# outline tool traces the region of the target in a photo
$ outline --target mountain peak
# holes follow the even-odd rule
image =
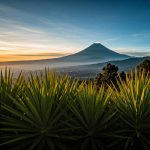
[[[95,52],[104,51],[112,51],[100,43],[93,43],[93,44],[88,47],[89,48],[84,49],[84,51],[90,51],[94,52],[95,50]]]
[[[104,46],[100,43],[94,43],[90,46]]]

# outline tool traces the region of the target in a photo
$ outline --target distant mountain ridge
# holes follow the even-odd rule
[[[62,68],[60,71],[63,71],[61,72],[66,73],[70,75],[71,76],[82,79],[94,78],[98,73],[102,71],[102,68],[108,64],[109,63],[110,63],[118,67],[119,68],[119,72],[122,71],[128,71],[135,68],[136,66],[140,64],[145,60],[150,60],[150,57],[148,56],[146,57],[140,57],[130,58],[123,60],[110,61],[102,63],[93,64],[87,65],[83,65],[71,67]]]
[[[104,66],[109,63],[113,64],[117,66],[118,66],[119,70],[122,71],[126,71],[131,69],[135,69],[134,68],[145,60],[150,60],[150,57],[148,56],[146,57],[141,57],[129,58],[124,60],[110,61],[102,63],[93,64],[89,65],[85,65],[86,67],[91,68],[96,68],[100,67],[100,68]]]

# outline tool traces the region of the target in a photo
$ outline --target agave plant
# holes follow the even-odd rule
[[[0,129],[4,134],[0,137],[1,145],[6,149],[18,149],[16,150],[37,149],[41,150],[44,149],[49,149],[53,150],[58,149],[65,149],[61,142],[68,138],[65,133],[68,132],[69,128],[66,124],[67,121],[64,116],[66,104],[69,96],[75,94],[77,87],[77,83],[75,82],[72,83],[68,77],[64,77],[58,76],[57,77],[55,73],[51,74],[49,70],[45,70],[45,74],[40,76],[36,75],[31,75],[26,85],[25,91],[23,91],[23,98],[18,97],[14,97],[8,94],[13,103],[14,103],[15,107],[13,107],[6,103],[2,103],[2,109],[8,113],[0,115],[0,125],[2,126]]]
[[[113,101],[115,102],[118,112],[119,117],[120,115],[120,120],[117,125],[118,127],[118,131],[117,131],[120,138],[120,144],[119,142],[120,149],[129,150],[140,149],[145,150],[149,150],[150,148],[150,78],[143,73],[144,74],[140,74],[136,72],[134,74],[132,73],[128,76],[126,78],[126,82],[122,81],[123,80],[118,81],[118,84],[119,90],[117,89],[113,96]]]
[[[97,89],[95,85],[89,84],[88,85],[84,85],[84,87],[78,94],[74,99],[72,99],[68,105],[70,110],[71,119],[71,123],[73,131],[73,133],[71,133],[75,140],[75,144],[74,149],[89,150],[103,150],[107,148],[110,141],[109,140],[113,132],[115,126],[114,125],[117,119],[116,114],[116,112],[113,105],[110,106],[109,103],[111,92],[110,90],[106,92],[105,93],[104,86],[101,86],[98,92]]]
[[[17,96],[21,96],[21,91],[25,90],[24,89],[24,82],[25,82],[24,78],[22,74],[22,71],[17,78],[14,78],[13,74],[10,70],[10,69],[5,68],[5,69],[3,72],[1,69],[0,82],[0,103],[10,103],[12,102],[8,96],[7,92],[8,93],[10,93],[8,94],[13,96],[13,97]]]

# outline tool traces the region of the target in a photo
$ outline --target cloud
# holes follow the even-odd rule
[[[60,57],[71,54],[69,53],[61,53],[57,52],[59,53],[41,53],[27,54],[1,54],[0,57],[0,62],[10,61],[23,60],[35,60],[44,59],[48,59]]]
[[[137,33],[131,34],[131,37],[136,38],[150,38],[150,33],[148,32],[145,32],[141,33]]]
[[[140,56],[138,57],[145,56],[150,56],[150,51],[148,52],[127,52],[125,53],[131,56]]]
[[[42,53],[28,54],[15,54],[15,56],[22,56],[26,57],[24,56],[34,57],[32,56],[36,57],[36,56],[40,57],[41,55],[41,57],[45,56],[54,57],[58,57],[68,55],[72,53],[64,53],[56,52],[58,53],[52,52],[50,53]]]
[[[150,48],[147,48],[147,51],[146,49],[142,51],[140,48],[113,48],[118,52],[123,54],[127,54],[127,55],[140,57],[145,56],[150,56]]]
[[[109,38],[102,41],[103,44],[107,44],[114,41],[118,41],[120,39],[117,37],[112,37],[114,38]]]
[[[28,53],[45,52],[60,51],[65,53],[71,50],[73,51],[79,49],[79,47],[82,47],[82,44],[87,43],[87,40],[84,40],[84,36],[88,39],[92,39],[90,38],[95,36],[86,31],[88,30],[80,28],[71,24],[61,22],[54,20],[50,20],[46,18],[44,18],[40,16],[36,16],[27,12],[22,11],[9,6],[3,5],[0,4],[0,50],[7,50],[12,51],[9,53]]]

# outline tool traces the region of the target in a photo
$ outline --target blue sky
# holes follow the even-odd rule
[[[47,56],[48,57],[57,57],[76,52],[83,49],[91,44],[95,42],[99,42],[112,49],[122,53],[128,53],[136,55],[149,55],[150,49],[150,0],[0,0],[0,54],[18,55],[18,57],[25,56],[41,56],[40,58]]]

